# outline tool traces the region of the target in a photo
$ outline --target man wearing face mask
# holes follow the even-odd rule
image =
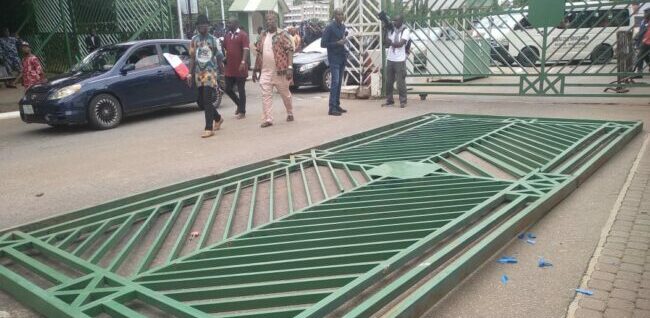
[[[393,20],[394,29],[387,34],[386,43],[388,47],[386,70],[386,102],[381,106],[390,106],[394,105],[393,93],[395,80],[397,84],[400,102],[400,107],[404,108],[407,103],[407,93],[405,80],[406,76],[406,46],[410,38],[410,32],[403,23],[403,16],[397,15]]]

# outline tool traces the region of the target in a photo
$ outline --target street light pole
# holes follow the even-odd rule
[[[222,0],[220,1],[221,7],[221,11],[222,21],[223,19],[222,24],[226,19],[224,9],[224,0]]]
[[[183,0],[177,0],[177,9],[179,28],[180,38],[183,39],[185,38],[185,35],[183,31],[182,11],[181,6],[181,1]]]

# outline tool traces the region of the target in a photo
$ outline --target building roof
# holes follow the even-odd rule
[[[289,10],[287,5],[284,0],[235,0],[229,9],[229,12],[243,12],[266,11],[273,11],[279,13],[288,12]]]

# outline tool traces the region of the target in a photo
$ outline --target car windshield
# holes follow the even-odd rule
[[[88,55],[76,65],[72,69],[73,72],[103,72],[112,69],[115,64],[122,56],[126,52],[129,47],[122,45],[114,46],[104,47],[97,50]]]
[[[321,45],[321,39],[319,38],[317,39],[307,46],[301,51],[304,53],[321,53],[326,52],[326,49],[325,48],[321,48],[320,43]]]

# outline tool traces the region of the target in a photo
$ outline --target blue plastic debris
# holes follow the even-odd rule
[[[524,239],[526,234],[525,232],[518,235],[519,240],[520,239]]]
[[[579,289],[575,289],[577,293],[583,294],[584,295],[591,296],[593,295],[593,291],[585,289],[583,289],[577,288]]]
[[[533,239],[537,238],[535,234],[534,233],[530,233],[530,231],[527,235],[527,236],[529,239]]]
[[[533,245],[537,242],[536,241],[532,239],[528,239],[525,241],[529,244]]]
[[[501,278],[502,285],[503,284],[505,285],[508,281],[509,279],[507,275],[503,274]]]
[[[515,257],[509,256],[505,256],[500,258],[496,261],[502,264],[514,264],[518,263],[517,259]]]
[[[538,262],[538,266],[541,268],[549,267],[553,266],[552,263],[551,263],[547,261],[543,259],[545,258],[540,258]]]

